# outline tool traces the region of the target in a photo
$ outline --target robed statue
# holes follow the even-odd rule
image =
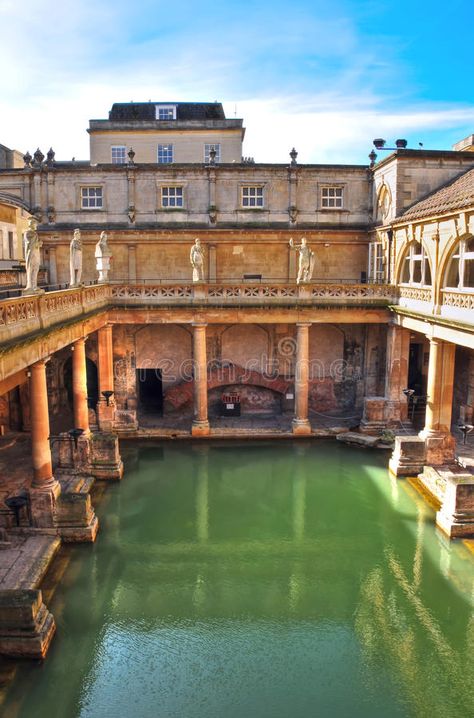
[[[96,245],[95,248],[96,268],[99,274],[98,280],[100,284],[108,281],[108,274],[110,267],[110,262],[112,254],[108,245],[108,236],[106,232],[102,230],[99,240]]]
[[[40,249],[42,244],[37,231],[37,222],[35,218],[31,217],[28,221],[28,228],[24,233],[23,237],[25,264],[26,264],[26,282],[25,293],[33,293],[38,291],[37,281],[41,258],[40,257]]]
[[[193,270],[193,282],[203,281],[204,277],[204,254],[202,246],[199,238],[196,238],[194,245],[192,245],[190,252],[190,260]]]
[[[82,272],[82,243],[81,234],[79,229],[75,229],[73,235],[70,245],[70,287],[76,287],[80,285]]]
[[[299,260],[298,273],[296,281],[297,284],[306,283],[310,281],[313,274],[315,262],[315,254],[307,245],[307,240],[303,237],[300,245],[295,245],[291,237],[289,241],[289,246],[299,252]]]

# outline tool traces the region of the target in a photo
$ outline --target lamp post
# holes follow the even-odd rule
[[[474,425],[466,424],[459,424],[458,427],[461,432],[463,436],[463,445],[466,445],[467,435],[474,429]]]
[[[106,399],[106,405],[109,406],[110,404],[110,398],[113,396],[114,392],[115,391],[109,390],[105,390],[101,392],[102,396]]]

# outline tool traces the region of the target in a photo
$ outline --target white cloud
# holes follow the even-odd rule
[[[395,50],[380,37],[372,36],[369,44],[357,31],[354,21],[334,3],[328,11],[326,3],[315,2],[311,10],[298,1],[291,6],[275,0],[271,7],[265,2],[244,7],[239,3],[220,6],[204,0],[200,5],[182,0],[178,13],[169,13],[169,4],[159,0],[139,0],[134,6],[124,0],[83,0],[79,3],[72,0],[24,0],[20,11],[14,0],[0,0],[2,23],[0,67],[8,69],[0,74],[1,143],[32,153],[39,145],[44,153],[52,145],[59,159],[88,158],[88,120],[105,117],[113,102],[157,100],[219,100],[225,103],[228,116],[233,117],[235,103],[247,129],[244,152],[259,161],[287,162],[289,149],[295,144],[301,162],[365,162],[374,136],[394,138],[413,135],[413,141],[429,139],[440,143],[472,131],[473,107],[418,105],[412,100],[404,77],[405,67],[396,61]],[[387,88],[405,88],[402,93],[389,95]]]

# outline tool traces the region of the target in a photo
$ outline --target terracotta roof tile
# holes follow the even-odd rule
[[[416,203],[403,212],[397,219],[401,219],[409,221],[418,219],[433,215],[437,215],[446,213],[452,210],[459,210],[474,205],[474,168],[471,168],[453,180],[450,180],[447,184]]]

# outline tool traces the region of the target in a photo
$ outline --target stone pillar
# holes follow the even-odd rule
[[[49,283],[54,285],[57,284],[57,264],[56,251],[56,247],[49,247]]]
[[[409,330],[394,325],[388,327],[387,340],[387,352],[385,394],[387,402],[386,415],[387,423],[397,423],[407,419],[407,398],[403,393],[403,389],[407,388],[409,358],[410,336]]]
[[[206,343],[206,323],[193,323],[193,351],[194,373],[194,418],[192,426],[192,435],[203,436],[210,434],[209,433],[207,390],[207,366]]]
[[[37,362],[30,367],[31,434],[33,469],[33,480],[30,492],[30,500],[32,523],[36,528],[50,527],[54,525],[56,514],[56,502],[60,492],[60,486],[53,476],[51,452],[49,438],[50,434],[47,383],[46,378],[46,362],[42,360]]]
[[[436,466],[454,461],[455,441],[451,434],[451,425],[453,394],[455,355],[455,345],[438,339],[430,339],[430,346],[427,387],[427,399],[425,425],[419,436],[426,441],[426,464]]]
[[[97,418],[100,431],[112,431],[114,426],[115,416],[115,400],[113,396],[109,397],[108,403],[102,392],[108,391],[114,391],[114,377],[113,354],[112,331],[112,325],[108,325],[98,330],[98,369],[99,391],[99,399],[97,407]]]
[[[403,389],[407,388],[409,358],[410,332],[402,327],[390,325],[387,332],[387,342],[385,384],[384,396],[365,396],[364,401],[364,407],[362,420],[360,426],[360,432],[376,435],[388,427],[397,430],[402,422],[407,420],[408,409],[407,398],[403,393]]]
[[[297,323],[297,348],[295,372],[295,415],[292,426],[293,430],[293,434],[302,435],[307,435],[311,433],[311,427],[308,418],[309,371],[309,331],[310,323]]]
[[[85,346],[85,338],[81,338],[72,344],[72,381],[73,403],[74,428],[82,428],[85,434],[89,432],[89,423],[87,393],[87,376]]]

